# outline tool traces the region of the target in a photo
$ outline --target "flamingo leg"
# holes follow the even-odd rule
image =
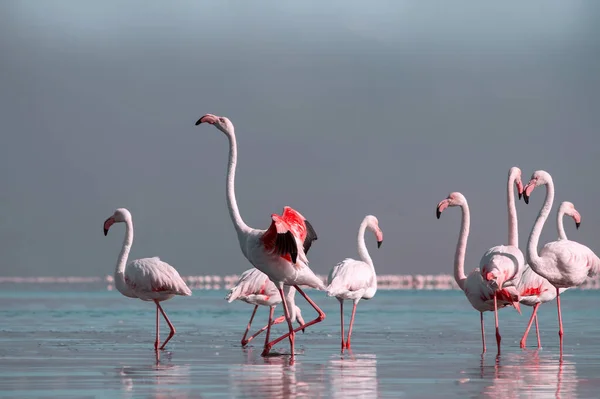
[[[344,326],[343,307],[343,300],[341,299],[339,299],[340,305],[340,311],[341,331],[341,347],[342,353],[345,348],[344,335]]]
[[[325,313],[305,294],[303,290],[298,287],[298,285],[293,285],[296,289],[318,313],[317,318],[294,329],[291,327],[291,323],[288,319],[289,324],[292,329],[287,333],[281,336],[270,343],[269,349],[274,345],[286,338],[291,334],[295,334],[295,333],[321,321],[325,319]],[[286,299],[283,299],[284,304]],[[267,350],[266,346],[264,350]]]
[[[501,337],[499,331],[498,314],[497,301],[497,297],[494,293],[494,310],[495,318],[496,336],[498,351],[498,356],[500,353],[501,341]]]
[[[483,312],[480,312],[481,329],[482,343],[483,348],[482,350],[482,354],[486,353],[485,334],[484,323]]]
[[[353,307],[350,324],[349,326],[348,335],[346,342],[346,348],[349,349],[351,348],[351,343],[350,345],[352,331],[355,317],[356,307],[357,307],[357,303],[355,300]]]
[[[266,325],[260,329],[247,340],[247,344],[264,331],[270,329],[271,326],[277,324],[281,323],[285,321],[285,316],[282,316],[270,322]],[[271,318],[272,320],[272,316],[271,314]]]
[[[250,319],[247,326],[246,330],[242,338],[241,343],[242,347],[246,346],[249,341],[253,338],[256,336],[252,336],[248,341],[246,338],[249,331],[250,330],[253,319],[257,311],[258,307],[258,305],[255,305],[255,306]]]
[[[160,304],[156,301],[157,306],[164,318],[168,325],[170,329],[170,332],[167,338],[163,343],[160,349],[163,350],[170,339],[175,335],[176,331],[173,325],[162,308]]]
[[[538,318],[536,313],[535,320],[536,332],[538,347],[539,350],[541,347],[540,333],[538,323]]]
[[[560,356],[562,359],[563,349],[563,334],[562,317],[561,313],[560,302],[559,290],[560,289],[556,288],[557,294],[557,298],[556,296],[557,302],[558,315],[559,325],[559,329],[560,349]]]
[[[269,341],[270,335],[270,328],[272,324],[272,322],[274,311],[274,307],[270,307],[269,310],[269,317],[267,326],[267,330],[265,340],[264,348],[263,352],[263,356],[267,354],[268,354],[269,350],[267,349]]]
[[[287,337],[289,338],[291,351],[291,359],[293,362],[294,355],[294,351],[295,331],[292,324],[289,311],[287,306],[287,302],[282,288],[278,287],[284,309],[284,313],[288,324],[289,332],[271,342],[267,343],[263,351],[262,356],[266,356],[270,351],[273,345],[286,338]]]
[[[526,341],[531,327],[534,320],[536,321],[536,332],[538,331],[537,328],[537,310],[539,306],[539,303],[535,303],[530,319],[524,334],[520,342],[520,348],[526,348]],[[539,342],[539,331],[538,333],[538,344]]]
[[[154,346],[156,352],[157,350],[158,352],[159,340],[159,315],[158,302],[156,302],[157,307],[156,310],[156,338]]]

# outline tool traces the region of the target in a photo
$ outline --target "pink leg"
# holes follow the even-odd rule
[[[270,307],[269,312],[269,317],[267,326],[267,330],[265,340],[263,355],[264,356],[269,353],[270,348],[268,349],[267,350],[270,336],[270,328],[272,324],[272,322],[274,311],[274,307]]]
[[[350,345],[351,340],[351,336],[354,322],[357,303],[355,300],[353,307],[350,324],[349,328],[348,335],[346,342],[346,348],[349,349],[351,348],[351,343]]]
[[[536,333],[537,337],[538,349],[542,348],[541,347],[540,333],[538,323],[538,318],[536,313],[535,319]]]
[[[480,312],[481,329],[482,343],[483,347],[482,354],[486,353],[485,335],[484,324],[483,312]]]
[[[270,329],[271,326],[277,324],[281,323],[285,321],[285,316],[282,316],[270,322],[269,323],[260,329],[247,340],[247,344],[259,335],[264,331]],[[270,318],[272,319],[272,314],[270,314]]]
[[[157,307],[156,310],[156,338],[154,346],[155,347],[155,351],[158,351],[159,341],[159,315],[158,302],[156,302]]]
[[[254,336],[252,336],[248,341],[246,338],[249,331],[250,330],[253,319],[258,308],[258,305],[255,305],[253,312],[249,321],[245,332],[242,338],[241,343],[242,347],[246,346],[247,344]]]
[[[265,356],[269,353],[272,346],[287,337],[289,338],[291,351],[291,361],[293,361],[295,353],[294,349],[295,333],[294,329],[292,325],[289,311],[287,306],[287,302],[282,288],[278,287],[279,292],[282,300],[282,304],[284,309],[284,313],[288,324],[289,331],[288,333],[265,345],[262,356]]]
[[[498,351],[498,356],[500,353],[501,341],[501,337],[499,331],[498,314],[497,301],[497,297],[498,296],[494,295],[494,310],[495,318],[496,336]]]
[[[344,335],[344,326],[343,307],[343,300],[341,299],[339,299],[340,305],[340,313],[341,319],[340,317],[341,323],[341,347],[342,353],[345,348]]]
[[[296,328],[288,333],[285,334],[271,342],[269,349],[274,345],[286,338],[292,333],[295,333],[321,321],[325,319],[325,313],[305,294],[303,290],[296,285],[293,285],[296,289],[318,313],[317,318]]]
[[[526,341],[531,327],[534,320],[535,318],[536,324],[536,332],[537,330],[537,310],[539,306],[539,302],[535,304],[528,324],[525,332],[520,342],[520,347],[524,349],[525,347],[526,349]],[[538,342],[539,340],[539,333],[538,335]]]
[[[563,333],[562,318],[561,314],[560,301],[559,290],[560,289],[556,288],[557,292],[557,298],[556,296],[557,302],[558,315],[559,323],[559,329],[560,349],[560,356],[562,359],[563,349]]]
[[[166,314],[157,300],[156,302],[157,306],[164,318],[168,325],[170,329],[170,332],[168,337],[163,343],[160,349],[163,350],[170,339],[175,335],[176,331],[173,325],[170,321]]]

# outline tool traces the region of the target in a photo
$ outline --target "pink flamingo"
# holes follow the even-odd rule
[[[439,219],[442,213],[446,208],[458,206],[462,208],[461,230],[456,249],[454,265],[454,273],[455,281],[464,293],[474,309],[480,312],[481,332],[482,339],[483,353],[486,352],[485,336],[483,312],[487,311],[491,311],[511,305],[520,313],[518,293],[515,287],[512,286],[495,290],[491,288],[483,278],[479,268],[475,268],[467,278],[464,271],[464,263],[470,226],[470,213],[468,204],[466,198],[459,192],[453,192],[445,199],[440,202],[436,209],[436,217]]]
[[[521,197],[523,188],[521,177],[522,171],[517,167],[511,167],[509,171],[507,185],[508,228],[508,245],[503,245],[495,246],[487,250],[480,260],[480,267],[482,276],[488,283],[492,289],[497,290],[510,286],[514,286],[521,274],[525,265],[524,257],[521,251],[518,247],[518,225],[514,194],[514,186],[517,185],[519,198]],[[498,353],[500,353],[501,339],[498,320],[497,305],[495,300],[494,312],[495,316],[496,340],[497,341]]]
[[[272,321],[275,307],[281,302],[281,298],[275,284],[269,279],[267,275],[255,268],[251,268],[243,273],[234,287],[231,288],[225,299],[230,303],[235,300],[239,300],[255,306],[245,332],[241,341],[242,346],[246,346],[251,341],[265,330],[269,330],[271,325],[278,324],[286,320],[284,315]],[[270,308],[269,319],[269,323],[247,339],[247,335],[251,327],[252,321],[259,306],[267,306]],[[289,308],[292,321],[297,321],[301,326],[305,323],[302,317],[300,308],[295,305],[295,287],[284,286],[284,291]]]
[[[533,306],[533,311],[525,332],[520,342],[520,347],[525,349],[527,337],[533,322],[535,320],[538,348],[541,348],[541,343],[538,324],[537,311],[540,304],[551,301],[556,298],[556,290],[548,280],[537,274],[527,265],[516,286],[520,296],[520,303],[529,306]],[[563,201],[557,213],[557,227],[559,236],[559,240],[566,240],[567,238],[564,228],[563,221],[563,217],[565,214],[573,218],[578,229],[581,222],[581,217],[579,213],[571,202]],[[559,288],[561,294],[569,288]]]
[[[118,291],[126,297],[138,298],[144,301],[153,301],[156,305],[156,330],[155,351],[159,346],[159,310],[170,328],[169,336],[163,343],[160,349],[164,349],[169,340],[175,335],[176,330],[159,303],[169,299],[176,295],[190,296],[192,293],[175,268],[165,262],[161,261],[158,257],[138,259],[134,260],[127,264],[128,257],[133,241],[133,225],[131,213],[126,208],[119,208],[104,223],[104,235],[106,236],[111,226],[115,223],[126,223],[126,233],[122,248],[117,263],[114,276],[114,283]]]
[[[270,227],[266,230],[255,229],[250,227],[243,221],[236,202],[234,185],[237,160],[237,147],[234,126],[228,118],[210,114],[206,114],[197,121],[196,125],[207,123],[215,126],[228,137],[230,146],[227,180],[226,179],[227,200],[230,216],[236,230],[242,252],[252,265],[267,275],[275,284],[281,296],[286,320],[289,328],[289,332],[265,345],[262,355],[267,356],[273,346],[285,338],[289,338],[291,351],[291,360],[294,360],[294,351],[295,333],[300,330],[319,322],[325,319],[325,314],[304,292],[298,285],[303,285],[325,291],[325,286],[322,280],[314,274],[309,267],[306,253],[317,236],[310,223],[298,212],[291,208],[286,206],[281,216],[276,214],[271,215],[272,221]],[[294,286],[298,292],[302,295],[318,314],[316,318],[294,330],[283,290],[284,285]]]
[[[377,278],[373,263],[365,244],[365,232],[367,228],[375,234],[377,241],[378,249],[381,245],[383,240],[383,234],[378,224],[378,220],[375,216],[367,215],[360,225],[358,232],[358,253],[361,260],[356,260],[349,258],[345,259],[332,268],[328,278],[327,296],[331,297],[335,296],[340,301],[341,323],[341,344],[342,352],[345,348],[350,349],[351,345],[350,342],[357,304],[362,299],[368,300],[374,297],[377,290]],[[343,300],[353,300],[353,308],[346,343],[344,341]]]
[[[560,302],[560,288],[568,288],[578,286],[584,282],[588,276],[594,276],[600,272],[600,258],[589,248],[577,242],[566,239],[550,242],[544,245],[539,254],[537,248],[543,226],[550,212],[554,198],[554,184],[550,174],[541,170],[532,173],[531,181],[524,187],[524,199],[527,204],[531,195],[535,188],[545,184],[547,192],[544,203],[532,228],[529,238],[527,250],[527,262],[532,270],[539,275],[547,279],[556,291],[557,308],[558,312],[560,348],[561,357],[563,352],[563,332]]]

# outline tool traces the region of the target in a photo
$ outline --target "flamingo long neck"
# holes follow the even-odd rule
[[[225,133],[228,137],[230,145],[226,190],[227,203],[231,219],[237,232],[241,244],[243,239],[251,230],[251,229],[243,220],[240,214],[235,195],[235,176],[237,160],[237,146],[235,134],[232,128],[232,131]]]
[[[368,223],[368,221],[365,217],[359,228],[358,235],[358,252],[360,259],[364,262],[368,264],[373,268],[373,263],[371,258],[366,247],[365,238],[365,234]]]
[[[508,245],[518,247],[518,224],[516,207],[515,202],[514,184],[515,180],[515,176],[511,174],[508,179],[507,196],[508,218]]]
[[[542,259],[539,255],[537,249],[541,232],[552,207],[554,198],[554,187],[553,182],[550,178],[546,184],[546,194],[545,201],[534,224],[528,240],[527,253],[527,262],[533,271],[543,276],[544,277],[543,271],[539,272],[542,267]]]
[[[126,287],[124,276],[124,272],[133,241],[134,232],[133,231],[133,224],[131,219],[126,219],[126,230],[125,237],[123,243],[122,248],[118,257],[114,275],[114,279],[116,288],[121,292],[123,292],[123,288]]]
[[[470,212],[467,202],[461,206],[462,212],[460,236],[458,240],[455,254],[454,273],[455,281],[463,291],[465,290],[466,274],[465,276],[464,266],[467,243],[470,227]]]
[[[557,227],[559,238],[559,240],[566,240],[567,238],[566,233],[564,229],[563,218],[565,213],[563,209],[561,208],[560,208],[557,214]]]

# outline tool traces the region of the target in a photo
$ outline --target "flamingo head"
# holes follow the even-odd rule
[[[207,123],[215,126],[224,133],[228,135],[232,134],[234,131],[234,127],[230,120],[226,117],[218,116],[211,114],[206,114],[199,119],[195,124],[197,126],[203,123]]]
[[[581,217],[580,213],[576,210],[572,202],[565,201],[561,203],[561,205],[559,211],[560,213],[561,211],[565,214],[572,217],[574,219],[576,226],[577,230],[580,226],[581,222]]]
[[[367,223],[367,227],[375,234],[377,241],[377,247],[380,248],[382,244],[383,240],[383,233],[379,225],[378,219],[374,216],[373,215],[369,215],[365,217],[365,219]]]
[[[516,288],[511,286],[512,287],[507,287],[496,291],[496,296],[498,300],[505,303],[504,306],[508,305],[512,306],[516,309],[519,314],[521,314],[520,305],[520,296]]]
[[[104,225],[104,235],[106,236],[111,226],[115,223],[120,223],[128,221],[126,220],[131,220],[131,215],[129,211],[125,208],[118,208],[112,216],[105,220]]]
[[[466,198],[459,192],[453,192],[448,195],[447,199],[442,200],[437,206],[436,211],[436,217],[439,219],[443,211],[448,207],[461,206],[466,204]]]
[[[517,188],[518,196],[519,199],[521,199],[523,192],[523,186],[522,179],[521,177],[522,173],[521,169],[515,166],[510,169],[509,174],[509,178],[514,178],[514,182]]]
[[[529,182],[523,189],[523,198],[526,204],[530,203],[529,202],[529,198],[531,194],[535,188],[552,182],[552,178],[551,178],[550,174],[542,170],[538,170],[533,173]]]

